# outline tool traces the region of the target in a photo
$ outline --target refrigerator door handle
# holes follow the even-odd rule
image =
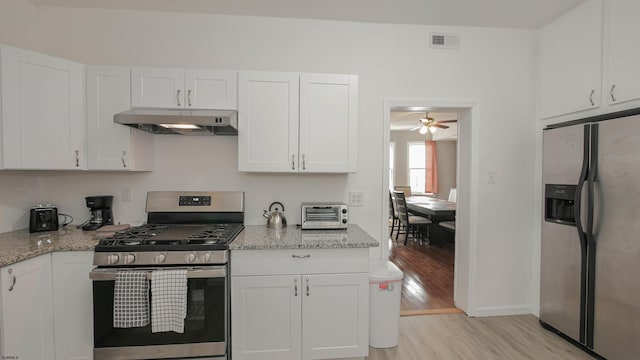
[[[587,336],[586,332],[587,310],[586,296],[587,292],[587,270],[585,266],[587,259],[588,236],[585,229],[582,218],[582,194],[589,177],[590,153],[589,149],[591,136],[590,125],[585,125],[584,130],[583,159],[579,181],[577,185],[574,199],[575,217],[576,229],[577,229],[580,242],[581,260],[582,264],[580,274],[580,322],[579,341],[584,344]],[[586,223],[588,228],[589,221],[588,214],[589,210],[587,208],[587,216]]]
[[[594,302],[595,294],[595,279],[596,241],[594,231],[595,186],[598,176],[598,124],[591,124],[590,149],[590,157],[589,172],[587,186],[587,199],[588,204],[586,232],[587,242],[587,257],[586,261],[587,267],[587,290],[586,299],[588,299],[586,309],[586,316],[587,320],[586,327],[586,344],[589,348],[593,348],[594,340],[594,318],[595,306]]]
[[[590,137],[590,125],[585,125],[584,131],[583,159],[580,176],[576,189],[576,192],[574,197],[575,219],[576,227],[579,234],[582,249],[585,250],[587,244],[584,224],[582,220],[582,197],[583,189],[589,178],[589,171],[590,159],[589,155]]]

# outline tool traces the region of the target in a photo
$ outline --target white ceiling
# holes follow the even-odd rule
[[[585,0],[31,0],[35,5],[50,6],[167,11],[275,17],[355,21],[379,23],[468,26],[518,28],[538,29],[584,1]]]

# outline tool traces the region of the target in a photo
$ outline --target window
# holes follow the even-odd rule
[[[412,193],[424,193],[425,189],[426,169],[425,142],[408,142],[407,146],[408,160],[408,175]]]
[[[389,189],[393,191],[394,185],[394,180],[395,158],[395,143],[391,142],[389,146]]]

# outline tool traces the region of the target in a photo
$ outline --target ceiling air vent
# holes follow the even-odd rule
[[[455,34],[432,33],[431,36],[430,47],[440,49],[459,49],[460,45],[460,40],[459,35]]]

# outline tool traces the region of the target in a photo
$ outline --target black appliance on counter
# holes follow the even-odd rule
[[[90,275],[93,282],[94,360],[117,359],[158,359],[191,358],[228,359],[230,315],[229,302],[229,288],[228,245],[244,228],[244,192],[158,192],[148,192],[146,206],[148,224],[131,228],[99,241],[94,254],[94,268]],[[149,280],[152,272],[164,269],[187,269],[187,312],[184,325],[184,333],[166,332],[153,333],[151,324],[144,327],[130,328],[113,328],[115,273],[125,271],[145,271]]]
[[[114,225],[112,210],[113,196],[109,195],[105,195],[103,196],[93,196],[85,197],[86,205],[90,211],[90,218],[87,223],[88,224],[82,226],[82,230],[90,231],[95,230],[105,225]]]
[[[56,207],[50,204],[44,205],[38,205],[30,209],[30,220],[29,229],[30,233],[46,231],[53,231],[58,230],[59,226],[58,215],[58,211]]]

